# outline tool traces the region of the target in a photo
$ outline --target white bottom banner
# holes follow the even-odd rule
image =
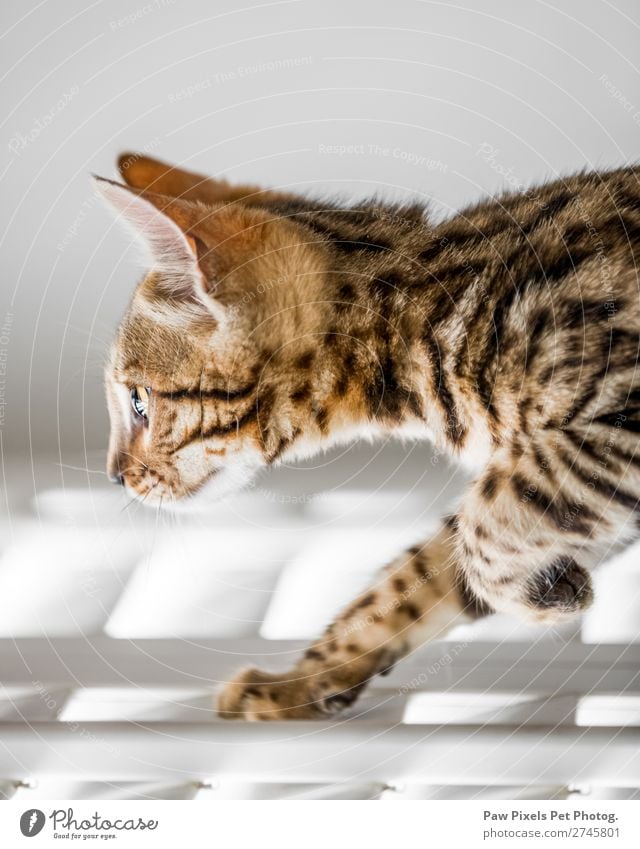
[[[552,847],[556,846],[637,848],[640,844],[640,802],[631,801],[587,801],[570,799],[560,802],[407,801],[399,805],[358,801],[221,801],[199,804],[189,801],[38,801],[38,807],[29,807],[14,800],[0,804],[0,847],[25,846],[42,847],[89,843],[101,845],[106,841],[118,849],[151,846],[180,846],[190,849],[216,846],[269,849],[325,849],[329,846],[343,846],[357,838],[358,845],[378,849],[401,846],[402,840],[412,847],[465,847]]]

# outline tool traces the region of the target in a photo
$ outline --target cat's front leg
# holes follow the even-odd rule
[[[413,647],[427,640],[443,634],[467,615],[476,615],[482,611],[459,582],[452,527],[445,524],[434,538],[425,544],[412,548],[386,568],[378,582],[349,606],[308,650],[294,668],[286,673],[269,673],[254,669],[244,670],[224,688],[218,699],[218,709],[221,716],[230,719],[267,720],[321,718],[331,716],[353,703],[372,678],[389,671],[393,664]]]

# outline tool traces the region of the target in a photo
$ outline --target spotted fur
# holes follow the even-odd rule
[[[441,223],[431,223],[423,208],[369,202],[347,207],[211,180],[135,154],[120,160],[127,187],[99,180],[99,188],[147,248],[152,269],[137,289],[118,334],[106,374],[112,423],[109,472],[142,499],[176,506],[215,499],[247,483],[262,468],[310,454],[360,433],[426,437],[476,471],[458,509],[429,540],[397,558],[373,587],[352,603],[286,675],[247,669],[225,688],[218,701],[221,716],[261,720],[329,715],[353,702],[373,675],[383,674],[414,646],[465,619],[499,609],[553,624],[586,608],[592,598],[589,571],[615,547],[638,537],[640,378],[637,373],[640,320],[637,267],[640,256],[640,170],[633,167],[603,173],[589,172],[477,204]],[[128,395],[138,384],[151,389],[148,423],[132,420]]]

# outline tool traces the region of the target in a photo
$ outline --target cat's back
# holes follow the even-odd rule
[[[439,269],[449,269],[453,259],[462,260],[480,276],[492,276],[494,289],[554,286],[567,281],[583,271],[592,272],[597,262],[600,280],[617,288],[631,283],[631,275],[619,276],[625,267],[634,270],[640,257],[640,167],[630,167],[606,172],[586,172],[518,192],[511,192],[471,206],[433,230],[430,246],[422,253],[422,259],[432,261],[431,270],[437,279]]]
[[[609,406],[634,383],[640,336],[640,169],[635,167],[606,172],[583,173],[519,193],[511,193],[472,206],[438,227],[423,257],[428,262],[431,275],[458,305],[449,312],[440,331],[453,349],[461,352],[452,359],[452,368],[477,389],[487,406],[499,397],[527,398],[532,407],[544,406],[551,416],[581,406],[586,414],[596,414],[602,405]]]

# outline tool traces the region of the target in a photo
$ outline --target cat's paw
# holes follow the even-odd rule
[[[367,682],[359,682],[351,686],[335,679],[330,672],[310,675],[297,670],[287,674],[271,674],[255,669],[245,669],[220,692],[217,701],[217,709],[220,717],[226,719],[240,719],[255,721],[328,718],[351,706]]]
[[[593,600],[593,590],[590,574],[571,557],[561,557],[536,574],[529,583],[527,601],[542,620],[549,622],[559,621],[585,610],[590,606]]]

